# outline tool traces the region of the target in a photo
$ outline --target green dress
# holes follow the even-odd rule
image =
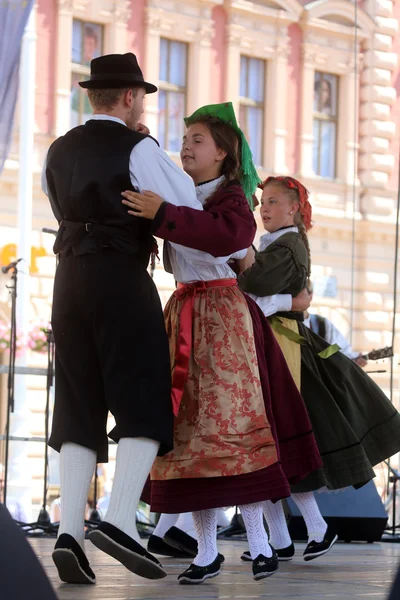
[[[376,383],[358,366],[339,351],[328,358],[320,358],[319,353],[329,347],[327,343],[303,324],[303,313],[279,313],[283,323],[285,318],[297,321],[299,335],[304,338],[301,347],[301,393],[310,418],[323,462],[323,468],[311,474],[299,484],[292,487],[292,492],[313,491],[325,486],[329,489],[337,489],[349,486],[360,487],[376,476],[372,467],[400,451],[400,415]],[[257,254],[255,264],[239,277],[239,286],[245,292],[258,296],[267,296],[286,293],[296,296],[306,285],[308,266],[308,255],[301,237],[297,232],[283,230],[266,248]],[[270,319],[272,327],[277,319]],[[291,344],[299,343],[291,340]]]

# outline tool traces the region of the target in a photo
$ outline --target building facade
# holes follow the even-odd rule
[[[91,58],[107,53],[135,52],[147,80],[159,84],[159,93],[147,96],[143,120],[178,164],[184,117],[203,104],[232,100],[242,128],[247,135],[261,178],[274,174],[289,174],[299,178],[310,189],[315,225],[310,234],[313,263],[312,271],[316,295],[314,309],[327,316],[346,334],[351,334],[354,348],[363,352],[391,344],[393,310],[394,266],[400,139],[400,0],[319,0],[310,2],[291,0],[36,0],[35,10],[37,57],[36,61],[35,158],[31,276],[31,319],[47,319],[50,314],[52,285],[54,273],[53,237],[40,231],[44,227],[57,227],[47,200],[40,188],[40,174],[46,150],[55,138],[90,117],[90,105],[78,82],[89,75]],[[0,178],[0,264],[7,264],[16,254],[17,231],[18,161],[19,130],[17,117],[12,149]],[[31,434],[43,434],[41,385],[32,379],[30,386]],[[175,285],[159,264],[154,276],[164,303]],[[10,316],[6,276],[0,274],[0,319]],[[32,448],[33,471],[39,487],[42,450]],[[388,364],[384,364],[373,377],[388,392]],[[45,364],[44,357],[32,353],[31,362]],[[399,371],[395,367],[395,388],[399,383]]]

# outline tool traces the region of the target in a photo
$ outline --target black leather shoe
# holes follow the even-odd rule
[[[198,547],[197,540],[182,530],[174,526],[168,530],[164,536],[163,540],[170,546],[188,554],[192,558],[196,558],[198,551]],[[219,553],[218,556],[221,564],[225,562],[225,557]]]
[[[293,542],[291,545],[285,548],[281,549],[275,549],[279,562],[287,562],[292,560],[294,556],[295,552],[295,548]],[[241,556],[241,560],[250,562],[252,561],[250,551],[245,551]]]
[[[89,540],[99,549],[116,559],[129,570],[134,573],[148,579],[160,579],[166,577],[167,575],[160,562],[131,537],[118,528],[107,522],[102,521],[96,529],[89,533]]]
[[[58,537],[52,556],[54,562],[58,571],[59,576],[62,581],[66,583],[77,584],[96,584],[96,579],[95,574],[91,569],[87,557],[79,544],[71,535],[64,533]]]
[[[337,534],[328,526],[326,533],[322,542],[311,541],[307,546],[303,554],[304,561],[310,561],[319,557],[327,553],[332,547],[338,538]]]
[[[220,572],[220,568],[221,564],[219,559],[217,555],[217,558],[210,564],[204,567],[198,566],[193,563],[188,569],[178,576],[179,583],[183,585],[199,584],[203,583],[207,579],[216,577]]]
[[[253,576],[256,581],[266,578],[272,575],[277,572],[279,564],[278,559],[276,552],[272,548],[272,557],[268,558],[261,554],[253,561],[252,566]]]
[[[152,553],[169,557],[184,559],[189,558],[189,559],[194,558],[192,554],[178,549],[170,545],[166,542],[160,537],[153,534],[149,537],[147,546],[147,550]]]

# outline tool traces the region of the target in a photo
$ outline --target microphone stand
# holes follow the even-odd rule
[[[51,389],[53,385],[54,377],[54,369],[55,349],[54,338],[51,329],[46,329],[47,347],[47,356],[48,362],[46,384],[45,426],[45,448],[44,465],[43,490],[42,507],[38,516],[37,522],[30,524],[30,529],[27,535],[38,535],[35,533],[29,533],[37,530],[41,530],[39,535],[46,534],[51,535],[55,535],[58,529],[58,524],[52,524],[47,508],[48,480],[48,450],[49,428],[50,405]]]
[[[7,389],[7,407],[6,420],[5,443],[5,459],[4,472],[3,495],[3,505],[7,506],[8,469],[9,450],[10,438],[10,423],[11,415],[14,411],[15,368],[16,350],[17,339],[16,332],[16,312],[17,290],[17,283],[18,273],[17,264],[21,258],[6,267],[2,267],[2,272],[5,273],[12,269],[11,284],[5,287],[9,289],[11,296],[11,314],[10,333],[9,356],[9,367]]]

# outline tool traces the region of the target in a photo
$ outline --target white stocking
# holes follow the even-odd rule
[[[90,486],[94,473],[96,465],[97,453],[92,450],[74,443],[69,442],[62,444],[60,454],[60,481],[61,515],[58,536],[64,533],[71,535],[81,546],[84,551],[84,523],[86,507],[89,493]]]
[[[281,501],[274,503],[270,501],[266,501],[262,503],[264,515],[267,522],[270,534],[270,544],[276,549],[282,549],[291,545],[292,541],[288,529],[286,519]]]
[[[122,438],[118,444],[114,480],[108,509],[104,520],[120,529],[140,544],[140,538],[136,526],[136,513],[141,494],[159,448],[159,442],[146,438]]]
[[[261,503],[255,503],[251,504],[243,505],[239,507],[245,524],[250,553],[253,560],[257,558],[261,554],[269,559],[272,555],[272,550],[269,544],[268,535],[264,527],[262,507]]]
[[[323,541],[327,528],[327,524],[322,516],[312,491],[303,493],[292,494],[292,498],[298,507],[304,519],[307,528],[308,538],[308,542],[314,541],[319,542]]]
[[[197,540],[197,534],[192,513],[181,513],[177,522],[176,527],[180,529],[189,535]]]
[[[179,514],[161,514],[159,520],[155,529],[153,535],[163,538],[166,533],[171,527],[175,526],[179,518]]]
[[[193,518],[198,540],[198,553],[193,563],[198,566],[206,566],[212,563],[216,558],[218,554],[217,543],[217,516],[216,509],[207,509],[205,510],[193,512]]]

